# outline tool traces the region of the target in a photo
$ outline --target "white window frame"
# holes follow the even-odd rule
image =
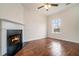
[[[53,19],[52,22],[52,33],[61,33],[61,19],[59,18],[55,18],[57,19]],[[55,32],[55,30],[54,32],[55,28],[59,28],[59,32]]]

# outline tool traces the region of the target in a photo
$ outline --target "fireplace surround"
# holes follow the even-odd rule
[[[22,23],[11,21],[6,19],[2,19],[0,18],[0,56],[5,56],[10,53],[9,52],[10,50],[8,51],[8,48],[7,47],[9,46],[9,48],[11,48],[12,49],[12,51],[15,51],[17,49],[13,50],[12,48],[14,47],[11,47],[11,46],[14,46],[15,43],[17,45],[20,46],[20,48],[19,47],[17,51],[19,51],[20,48],[21,48],[22,45],[21,42],[23,43],[23,42],[25,42],[25,39],[24,39],[24,24]],[[14,43],[14,44],[11,44],[9,43],[8,45],[8,41],[7,40],[10,33],[9,32],[12,32],[13,31],[15,33],[16,32],[16,34],[10,35],[10,38],[9,39],[11,38],[12,39],[12,43]],[[19,41],[19,37],[21,36],[21,39],[20,39],[21,41]],[[10,31],[8,32],[8,31]],[[19,43],[17,44],[17,43]],[[15,47],[16,48],[16,46]],[[18,32],[18,33],[17,32]],[[8,34],[9,33],[9,34]],[[8,35],[7,34],[8,34]],[[9,44],[10,44],[10,45]]]
[[[8,56],[12,56],[16,54],[22,47],[22,30],[18,30],[20,29],[16,30],[7,30],[7,54]]]

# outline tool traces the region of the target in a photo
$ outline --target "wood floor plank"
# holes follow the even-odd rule
[[[79,43],[75,43],[61,40],[57,39],[50,38],[46,38],[44,39],[36,40],[28,42],[26,42],[24,47],[17,53],[16,54],[15,56],[79,56]]]

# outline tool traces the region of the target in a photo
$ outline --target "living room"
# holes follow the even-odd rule
[[[79,39],[78,41],[79,37],[79,29],[78,25],[79,19],[79,3],[56,3],[58,4],[54,3],[4,3],[0,4],[0,54],[1,56],[5,55],[12,56],[78,56],[79,54]],[[46,5],[52,5],[51,7],[46,9],[45,7],[41,7],[41,6],[45,6]]]

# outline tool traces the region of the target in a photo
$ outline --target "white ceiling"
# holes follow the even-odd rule
[[[39,7],[45,4],[41,3],[25,3],[27,4],[22,4],[23,6],[29,10],[34,11],[38,13],[45,14],[46,15],[50,15],[61,11],[65,9],[69,8],[74,5],[75,5],[77,4],[73,4],[65,5],[65,3],[57,3],[60,5],[58,7],[54,7],[52,6],[47,12],[45,8],[42,8],[38,10],[37,7]]]

